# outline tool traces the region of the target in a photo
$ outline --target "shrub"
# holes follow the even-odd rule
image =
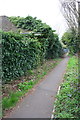
[[[50,26],[45,23],[41,23],[43,22],[39,20],[35,20],[37,19],[30,16],[29,16],[25,18],[15,17],[11,17],[10,19],[17,27],[22,28],[28,30],[32,30],[36,32],[36,33],[38,32],[42,35],[38,36],[35,36],[35,33],[29,34],[23,34],[8,32],[0,32],[1,35],[2,33],[2,57],[3,75],[3,83],[8,82],[21,76],[26,75],[27,71],[27,70],[31,70],[35,68],[42,63],[46,59],[52,59],[56,57],[60,57],[62,53],[62,47],[57,34],[53,33],[56,32],[52,30]],[[36,27],[33,27],[34,26]]]
[[[34,69],[39,63],[40,65],[41,50],[41,46],[40,41],[39,43],[37,39],[27,38],[22,35],[9,32],[2,32],[2,58],[3,74],[3,83],[7,81],[10,81],[12,79],[17,78],[26,74],[27,70]]]
[[[42,46],[42,52],[43,50],[42,59],[44,58],[51,59],[56,57],[60,57],[62,54],[62,46],[59,40],[59,39],[58,35],[54,33],[55,31],[56,30],[52,30],[52,28],[48,25],[47,24],[42,22],[42,21],[37,19],[36,16],[34,19],[32,16],[28,16],[24,18],[18,17],[11,17],[9,18],[12,23],[15,24],[18,28],[25,29],[27,31],[33,31],[37,33],[37,32],[41,33],[41,36],[37,36],[38,39]]]

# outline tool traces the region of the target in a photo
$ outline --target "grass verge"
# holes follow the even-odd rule
[[[79,102],[80,98],[80,93],[78,85],[78,63],[76,55],[75,57],[73,57],[75,56],[71,57],[68,63],[68,64],[65,76],[64,77],[64,82],[61,86],[61,88],[60,92],[57,96],[57,100],[55,102],[55,114],[54,112],[55,118],[79,118],[80,112]]]
[[[27,75],[25,79],[26,80],[23,80],[17,84],[16,85],[16,90],[11,89],[11,91],[8,87],[5,91],[7,91],[7,95],[4,95],[2,101],[3,115],[5,112],[6,111],[13,108],[19,100],[19,99],[25,95],[25,93],[27,93],[34,85],[38,83],[38,81],[39,81],[53,69],[61,60],[62,59],[57,58],[59,59],[50,60],[52,61],[47,61],[41,66],[34,70],[29,70]],[[12,84],[10,88],[14,87],[12,86]]]

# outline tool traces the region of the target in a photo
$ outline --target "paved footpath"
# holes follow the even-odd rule
[[[49,73],[44,80],[40,83],[39,84],[34,91],[35,92],[33,92],[25,97],[19,105],[19,107],[18,107],[12,112],[10,114],[9,118],[50,118],[52,113],[53,106],[54,100],[55,102],[55,97],[59,86],[63,79],[64,71],[65,73],[67,63],[69,58],[67,57],[63,59],[52,71],[52,72]]]

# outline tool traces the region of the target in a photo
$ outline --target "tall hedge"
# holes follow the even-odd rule
[[[38,37],[32,36],[34,37],[28,36],[30,37],[23,35],[10,32],[0,32],[1,35],[2,33],[2,62],[3,78],[3,83],[8,82],[15,79],[16,78],[20,77],[21,76],[26,75],[27,71],[28,70],[36,68],[36,67],[44,61],[44,59],[49,59],[47,58],[51,59],[49,58],[59,57],[61,53],[60,50],[61,50],[61,46],[59,42],[56,38],[54,34],[53,40],[52,38],[50,41],[50,38],[44,34]]]
[[[54,32],[51,27],[45,23],[43,23],[39,20],[36,20],[36,18],[33,18],[29,16],[29,17],[24,18],[16,17],[11,18],[13,22],[16,25],[22,28],[22,26],[26,26],[24,27],[30,30],[34,30],[37,33],[41,33],[37,36],[36,37],[35,33],[29,34],[24,34],[8,32],[0,32],[1,35],[2,33],[2,59],[3,77],[3,83],[8,82],[12,80],[21,76],[26,75],[27,71],[35,68],[40,64],[46,59],[52,59],[56,57],[60,57],[62,53],[62,47],[57,34],[55,34],[55,30]],[[33,24],[35,24],[35,28],[34,29]],[[21,23],[21,27],[20,25]],[[26,22],[23,22],[24,21]]]
[[[52,28],[50,26],[45,23],[44,23],[40,20],[39,20],[35,17],[33,18],[32,16],[28,16],[24,18],[25,17],[21,17],[17,16],[19,17],[9,17],[10,21],[15,25],[16,25],[16,27],[23,29],[26,31],[30,30],[31,31],[35,31],[33,32],[39,33],[42,35],[37,37],[39,41],[42,45],[44,55],[43,56],[48,59],[51,59],[56,57],[60,57],[62,54],[62,46],[59,40],[59,38],[57,34],[56,35],[54,30],[52,30]]]
[[[9,32],[2,32],[2,60],[3,76],[3,83],[7,81],[7,82],[13,80],[15,78],[17,78],[26,74],[27,70],[33,69],[40,63],[41,57],[41,46],[40,41],[39,43],[37,39],[27,38],[22,35]]]

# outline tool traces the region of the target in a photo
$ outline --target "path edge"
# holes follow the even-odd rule
[[[55,110],[55,106],[54,104],[51,116],[51,119],[49,120],[53,120],[54,117],[55,119],[54,114]],[[61,84],[58,88],[57,94],[58,96],[61,88]],[[56,100],[54,102],[58,101],[57,100],[57,97]]]

